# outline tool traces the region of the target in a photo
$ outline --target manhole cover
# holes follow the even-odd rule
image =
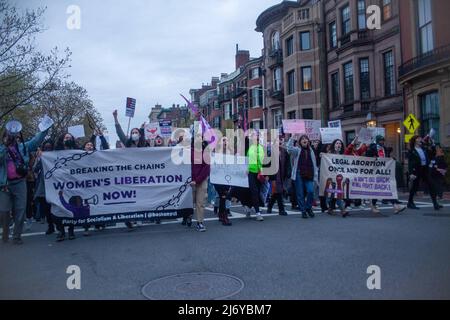
[[[189,273],[187,274],[181,274],[160,278],[147,283],[142,289],[142,294],[147,298],[151,300],[220,300],[229,298],[237,294],[244,288],[244,284],[242,280],[236,277],[224,274],[210,273]]]
[[[424,214],[424,216],[435,217],[437,217],[450,218],[450,214]]]

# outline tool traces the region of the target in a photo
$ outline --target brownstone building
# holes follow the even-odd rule
[[[327,0],[325,4],[325,18],[327,29],[327,46],[329,113],[330,120],[342,120],[345,142],[349,144],[362,126],[369,126],[384,127],[386,131],[386,144],[394,149],[392,156],[399,158],[402,153],[401,137],[400,133],[404,116],[403,111],[402,88],[398,85],[397,68],[401,65],[399,6],[399,0]],[[367,7],[374,4],[381,7],[381,29],[367,30]]]
[[[415,0],[413,1],[400,1],[401,23],[401,43],[403,63],[399,69],[399,79],[404,88],[405,114],[414,113],[421,123],[419,133],[425,136],[433,127],[437,132],[436,140],[446,147],[450,147],[450,20],[447,16],[450,12],[450,0]]]
[[[318,1],[284,1],[279,4],[265,10],[258,18],[256,22],[256,31],[263,33],[264,49],[264,81],[266,97],[267,128],[281,128],[283,119],[321,119],[320,68],[319,34],[317,30],[321,19]]]

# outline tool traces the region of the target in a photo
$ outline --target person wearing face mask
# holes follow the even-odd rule
[[[65,133],[60,136],[57,142],[55,149],[56,151],[71,150],[81,150],[77,143],[73,135],[69,133]],[[66,233],[65,232],[65,228],[60,219],[56,218],[55,221],[56,229],[58,230],[57,241],[58,242],[64,241]],[[69,240],[75,240],[74,226],[70,225],[68,229]]]
[[[116,109],[113,113],[113,115],[115,122],[115,126],[117,134],[120,140],[126,148],[142,148],[149,147],[149,145],[145,138],[145,134],[144,130],[145,126],[145,122],[140,129],[136,128],[132,128],[130,137],[128,140],[124,133],[118,120],[118,113]],[[133,229],[133,223],[128,220],[125,224],[129,230]]]
[[[46,201],[45,190],[45,184],[43,168],[41,157],[42,157],[43,153],[50,152],[54,151],[54,144],[52,140],[47,140],[42,144],[41,148],[37,150],[36,156],[36,160],[33,169],[36,178],[36,182],[35,201],[39,204],[39,208],[41,219],[45,216],[48,226],[48,228],[45,235],[52,235],[55,231],[55,226],[53,222],[53,218],[51,212],[51,205]]]
[[[347,147],[344,152],[344,155],[351,156],[355,156],[360,157],[365,155],[368,149],[367,145],[363,143],[359,143],[358,136],[357,134],[354,139]],[[359,208],[362,204],[362,199],[356,199],[358,200],[354,200],[354,202],[355,208]],[[351,201],[347,200],[346,205],[349,209],[350,207]]]
[[[314,183],[318,183],[318,169],[314,152],[310,145],[310,141],[307,135],[302,135],[297,140],[298,134],[290,139],[287,145],[287,152],[291,155],[292,169],[292,174],[291,178],[295,183],[297,195],[297,200],[299,208],[302,213],[302,218],[307,219],[308,217],[313,218],[315,216],[312,209],[314,194]],[[294,141],[298,140],[298,146],[294,146]],[[305,204],[305,196],[304,191],[305,189],[307,194],[306,197],[307,199]]]
[[[99,136],[101,141],[101,149],[104,150],[109,150],[109,145],[105,138],[104,137],[101,131],[96,131],[92,136],[90,140],[91,141],[86,142],[83,147],[83,150],[90,152],[92,152],[97,151],[95,145],[96,137]],[[89,233],[90,225],[86,224],[82,227],[84,227],[84,236],[88,236],[91,234]],[[97,224],[96,226],[95,224],[95,229],[99,230],[103,230],[107,227],[106,226],[105,224]]]
[[[430,174],[429,170],[430,160],[428,155],[426,151],[422,148],[423,142],[422,138],[418,136],[413,136],[410,141],[410,149],[408,159],[408,169],[410,177],[410,181],[412,181],[412,186],[410,191],[408,203],[407,207],[410,209],[419,210],[419,209],[414,203],[414,197],[419,188],[420,181],[424,182],[429,190],[430,194],[435,210],[439,210],[443,207],[438,204],[437,199],[435,188],[433,184],[430,180]]]
[[[385,139],[382,135],[378,135],[375,140],[375,143],[371,144],[368,149],[366,153],[366,157],[381,158],[385,158],[387,157],[387,153],[385,147]],[[406,209],[406,206],[403,206],[397,203],[398,198],[397,200],[389,200],[392,204],[394,208],[394,214],[398,214],[402,212]],[[377,199],[373,199],[372,202],[372,212],[375,213],[380,213],[380,211],[377,206]]]
[[[39,133],[31,140],[27,142],[17,143],[17,135],[11,133],[6,130],[3,134],[2,140],[3,144],[0,144],[0,222],[3,228],[2,240],[5,244],[9,239],[9,233],[10,213],[13,212],[14,222],[13,243],[19,245],[23,243],[21,238],[25,216],[27,191],[25,177],[26,177],[29,160],[30,152],[36,152],[39,145],[41,145],[49,129]]]

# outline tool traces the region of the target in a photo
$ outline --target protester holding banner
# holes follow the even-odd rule
[[[440,210],[441,206],[437,203],[435,187],[431,182],[429,169],[430,161],[429,155],[422,147],[423,142],[421,137],[417,136],[413,136],[410,141],[410,149],[408,159],[409,173],[412,184],[410,191],[408,203],[408,208],[417,210],[419,209],[414,203],[414,197],[419,188],[420,182],[421,180],[426,184],[429,189],[430,194],[435,210]]]
[[[53,217],[51,213],[51,206],[46,200],[45,191],[44,172],[41,157],[43,152],[49,152],[53,151],[54,147],[53,141],[47,140],[42,144],[41,149],[38,150],[36,154],[36,160],[33,169],[36,179],[36,183],[35,200],[38,204],[41,220],[44,216],[48,224],[48,228],[45,235],[52,235],[55,231],[55,227],[53,221]]]
[[[251,136],[251,143],[247,155],[249,161],[248,172],[249,184],[252,200],[252,206],[254,207],[256,214],[256,221],[264,221],[260,211],[260,202],[261,184],[265,182],[265,178],[262,174],[262,169],[264,157],[264,148],[260,144],[260,136],[259,131],[254,131]]]
[[[86,149],[87,144],[91,143],[93,145],[87,147],[92,150],[96,150],[95,146],[97,137],[99,137],[101,145],[100,147],[101,149],[99,150],[108,150],[110,149],[109,144],[105,138],[103,134],[100,130],[96,130],[92,136],[91,137],[90,141],[85,144],[84,149]]]
[[[6,243],[9,238],[9,225],[11,211],[14,218],[14,227],[13,240],[14,244],[22,244],[23,242],[21,237],[24,223],[26,206],[26,198],[27,194],[25,177],[26,177],[30,153],[37,151],[38,147],[43,141],[48,132],[49,128],[37,134],[32,140],[18,144],[17,140],[17,136],[20,131],[13,130],[13,131],[8,130],[8,125],[6,125],[6,129],[3,134],[2,141],[0,145],[0,219],[3,229],[2,240]]]
[[[291,137],[287,145],[287,151],[292,157],[292,174],[291,178],[295,183],[299,209],[302,213],[302,217],[305,219],[315,217],[312,208],[314,193],[314,182],[318,183],[318,169],[314,152],[311,147],[309,137],[303,134],[298,140],[299,146],[294,146],[295,137]],[[307,196],[307,200],[305,204],[305,197],[304,190],[306,190]]]
[[[378,135],[375,140],[376,142],[370,145],[366,153],[366,157],[381,158],[385,158],[387,157],[387,153],[384,145],[385,143],[385,139],[382,135]],[[397,203],[398,198],[395,200],[390,200],[390,201],[393,205],[395,214],[398,214],[402,212],[407,208]],[[378,207],[377,206],[377,200],[373,198],[372,203],[372,212],[375,213],[380,213],[380,211]]]
[[[320,180],[320,171],[321,159],[320,154],[322,153],[323,147],[321,140],[314,140],[311,146],[314,152],[316,159],[317,166],[319,171],[318,174]],[[325,197],[321,196],[320,197],[319,186],[318,182],[315,186],[314,191],[314,197],[313,206],[316,206],[316,202],[318,198],[319,200],[322,213],[327,211],[329,209],[328,208]]]
[[[367,151],[368,148],[366,144],[362,143],[360,143],[358,139],[358,135],[356,135],[356,136],[352,142],[348,145],[344,152],[344,155],[353,156],[357,156],[359,157],[364,156]],[[355,207],[358,208],[362,205],[362,199],[355,199],[357,200],[353,200]],[[352,200],[346,199],[346,207],[350,209],[350,207]]]
[[[65,133],[60,136],[57,141],[55,149],[56,151],[69,150],[78,150],[80,149],[76,142],[76,141],[73,135],[69,133]],[[57,236],[57,242],[65,241],[65,228],[61,221],[61,219],[55,218],[55,222],[56,228],[59,232]],[[72,224],[68,229],[69,240],[75,240],[74,226]]]
[[[279,215],[283,216],[287,216],[283,201],[284,183],[288,176],[287,170],[289,158],[284,144],[284,138],[280,137],[275,143],[279,143],[279,159],[278,170],[276,174],[269,177],[269,181],[271,182],[272,189],[272,193],[269,201],[267,213],[269,214],[272,213],[273,206],[277,201],[279,210]]]

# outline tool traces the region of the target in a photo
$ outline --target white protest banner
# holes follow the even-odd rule
[[[211,169],[210,180],[212,184],[215,184],[231,186],[237,186],[247,188],[249,187],[248,180],[247,169],[248,171],[248,165],[246,161],[246,157],[230,155],[226,154],[221,154],[213,153],[211,156]]]
[[[76,139],[85,137],[84,125],[77,125],[77,126],[73,126],[68,128],[68,132]]]
[[[340,128],[342,127],[341,122],[341,120],[337,120],[335,121],[329,121],[328,123],[328,127],[331,128]]]
[[[155,122],[146,125],[144,130],[146,139],[154,139],[158,136],[161,136],[161,132],[159,124],[159,122]]]
[[[361,128],[359,133],[358,136],[358,140],[362,143],[368,145],[375,142],[376,136],[380,135],[384,137],[385,137],[385,128],[374,128],[370,127],[368,128],[362,127],[364,128]]]
[[[171,161],[172,150],[179,149],[182,153],[182,148],[162,148],[137,148],[131,152],[125,149],[90,152],[75,150],[56,152],[46,152],[42,157],[44,172],[47,202],[52,205],[52,213],[62,219],[62,223],[66,225],[77,225],[145,220],[157,217],[164,218],[176,218],[181,216],[186,210],[192,212],[191,164],[176,164]]]
[[[343,140],[342,136],[342,132],[341,127],[335,127],[331,128],[320,128],[321,138],[322,143],[325,144],[330,144],[336,140],[337,139]]]
[[[304,120],[292,119],[294,120],[282,120],[284,133],[289,134],[304,134],[305,132],[305,124]]]
[[[46,115],[42,118],[42,119],[38,126],[40,131],[43,132],[49,128],[54,124],[54,122],[51,118]]]
[[[323,154],[321,159],[320,178],[320,195],[327,197],[334,197],[338,199],[379,199],[394,200],[398,198],[395,174],[395,161],[390,158],[374,158],[347,156],[330,154]]]

